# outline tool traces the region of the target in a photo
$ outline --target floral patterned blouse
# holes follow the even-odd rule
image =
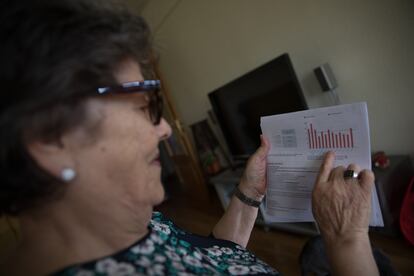
[[[154,212],[149,227],[149,233],[139,241],[127,248],[113,255],[96,260],[71,266],[61,270],[52,275],[78,276],[101,275],[114,275],[118,276],[135,275],[224,275],[279,275],[278,272],[239,245],[229,241],[196,235],[179,229],[173,222],[164,218],[160,212]]]

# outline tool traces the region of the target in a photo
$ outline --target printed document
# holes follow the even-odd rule
[[[351,163],[357,164],[363,169],[371,169],[371,158],[368,113],[366,103],[355,103],[271,116],[261,117],[261,132],[270,140],[271,147],[267,160],[267,188],[265,202],[262,212],[265,222],[309,222],[314,221],[311,209],[311,195],[314,183],[325,153],[330,150],[336,152],[335,166],[347,166]],[[371,226],[380,226],[384,225],[375,185],[373,185],[372,198]]]

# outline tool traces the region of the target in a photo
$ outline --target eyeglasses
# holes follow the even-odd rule
[[[154,125],[158,125],[161,121],[163,105],[162,97],[160,91],[161,84],[159,80],[146,80],[142,81],[138,81],[123,83],[119,85],[98,88],[97,91],[100,94],[123,94],[134,93],[149,92],[149,113],[151,121]]]

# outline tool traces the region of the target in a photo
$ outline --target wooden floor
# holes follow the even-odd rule
[[[310,237],[276,230],[265,231],[262,227],[256,226],[253,231],[247,248],[254,253],[264,261],[274,267],[280,272],[285,275],[300,275],[298,260],[299,255],[303,246]],[[203,235],[208,235],[217,221],[221,217],[223,210],[216,194],[212,190],[208,202],[202,203],[198,202],[195,196],[170,191],[169,197],[164,203],[156,208],[171,219],[179,226],[191,232]],[[371,239],[374,246],[382,250],[391,260],[395,268],[403,275],[414,275],[414,246],[411,246],[401,239],[394,239],[375,233],[371,235]]]

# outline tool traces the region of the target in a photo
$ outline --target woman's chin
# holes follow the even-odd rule
[[[161,191],[157,194],[157,196],[154,201],[154,206],[161,204],[165,199],[165,195],[166,196],[164,188],[162,187],[163,188],[159,190]],[[162,186],[162,184],[160,185]]]

